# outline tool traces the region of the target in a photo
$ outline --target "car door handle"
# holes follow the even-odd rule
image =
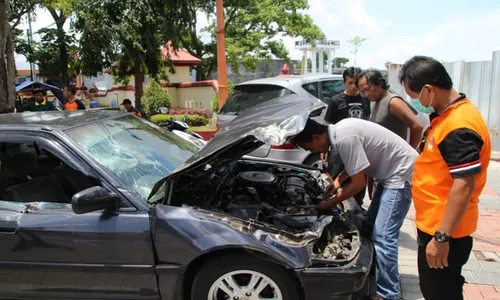
[[[13,235],[17,233],[17,229],[13,227],[0,227],[0,235]]]

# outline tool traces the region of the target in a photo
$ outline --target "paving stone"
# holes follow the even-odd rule
[[[490,272],[500,272],[500,262],[499,262],[480,261],[479,262],[479,263],[483,269],[484,270]]]
[[[464,265],[463,269],[466,270],[470,270],[477,271],[482,270],[482,269],[478,261],[478,260],[473,259],[469,259],[467,263]]]
[[[467,270],[463,270],[462,273],[462,275],[465,279],[466,283],[470,283],[473,284],[477,283],[477,281],[472,272],[473,271]]]
[[[421,293],[403,293],[403,300],[425,300],[422,295]]]
[[[500,270],[496,270],[499,272],[487,272],[488,275],[493,282],[494,285],[500,286]]]
[[[494,252],[490,251],[483,251],[483,253],[485,257],[486,260],[492,262],[498,262],[500,261],[500,257]]]
[[[471,271],[475,279],[477,284],[487,285],[491,285],[493,284],[492,281],[488,275],[487,272],[481,271]]]
[[[403,277],[401,278],[402,286],[402,290],[403,288],[404,293],[421,293],[419,285],[419,282],[418,278],[407,278]]]

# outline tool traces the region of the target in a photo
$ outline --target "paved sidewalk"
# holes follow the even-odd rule
[[[468,262],[464,268],[463,275],[466,280],[466,284],[464,288],[465,299],[474,300],[500,300],[500,163],[492,161],[488,171],[488,180],[487,185],[482,194],[480,200],[480,216],[478,229],[474,235],[474,241],[473,250]],[[418,284],[417,255],[416,230],[414,222],[415,212],[412,207],[403,225],[400,236],[399,259],[403,296],[403,300],[418,300],[423,299]]]

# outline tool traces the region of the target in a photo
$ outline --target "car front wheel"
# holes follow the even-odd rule
[[[292,276],[284,269],[278,266],[268,262],[251,256],[231,255],[212,260],[206,263],[199,271],[195,278],[192,288],[192,300],[288,300],[297,300],[301,299],[297,285]]]

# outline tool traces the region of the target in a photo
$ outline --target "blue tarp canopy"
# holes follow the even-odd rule
[[[36,82],[26,81],[16,86],[16,92],[21,92],[19,91],[28,92],[32,92],[36,90],[49,90],[58,98],[61,103],[65,103],[66,102],[62,92],[58,87],[48,84],[40,82]]]

